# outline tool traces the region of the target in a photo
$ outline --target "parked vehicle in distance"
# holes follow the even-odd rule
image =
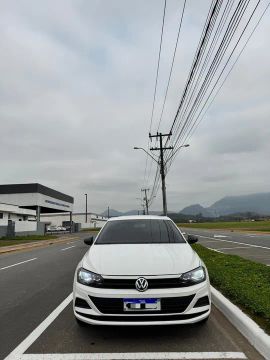
[[[63,231],[67,231],[66,227],[60,226],[52,225],[47,228],[47,232],[52,232]]]
[[[197,241],[196,237],[189,235],[187,241],[172,220],[167,217],[153,216],[126,216],[109,219],[96,238],[85,239],[85,243],[91,246],[80,262],[75,272],[73,290],[73,306],[74,314],[79,324],[124,325],[150,325],[183,324],[199,322],[204,322],[208,319],[211,309],[210,286],[207,270],[203,262],[189,244]]]

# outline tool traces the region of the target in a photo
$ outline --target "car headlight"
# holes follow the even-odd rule
[[[77,280],[80,284],[96,287],[94,286],[99,286],[102,284],[103,280],[102,276],[98,274],[94,273],[83,268],[79,268],[78,272],[77,273]]]
[[[204,267],[201,266],[191,271],[184,273],[180,276],[180,281],[185,284],[188,285],[196,284],[201,282],[205,281],[206,277],[206,273]]]

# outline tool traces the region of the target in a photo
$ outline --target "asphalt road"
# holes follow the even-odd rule
[[[199,236],[199,242],[206,247],[217,251],[223,253],[228,254],[232,254],[236,255],[258,262],[265,264],[270,266],[270,234],[248,233],[233,231],[209,230],[200,229],[196,229],[182,228],[181,230],[189,234],[193,234]]]
[[[9,254],[0,256],[0,287],[1,291],[0,322],[0,358],[3,359],[16,348],[17,354],[13,359],[52,359],[142,359],[175,358],[195,359],[220,358],[228,358],[233,359],[246,358],[254,360],[263,359],[254,349],[214,306],[208,324],[200,325],[141,327],[106,327],[92,326],[80,327],[74,320],[71,303],[71,296],[74,271],[79,261],[88,248],[81,239],[87,235],[80,233],[80,239],[62,244],[52,245],[47,247]]]

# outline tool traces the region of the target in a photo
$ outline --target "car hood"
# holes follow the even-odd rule
[[[192,270],[200,265],[200,260],[198,256],[187,243],[180,243],[174,244],[171,243],[167,244],[135,244],[93,245],[85,255],[82,261],[82,266],[89,270],[102,275],[123,275],[128,276],[145,275],[165,275],[180,274]]]

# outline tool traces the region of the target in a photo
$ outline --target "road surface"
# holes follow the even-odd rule
[[[185,233],[192,234],[199,236],[199,243],[210,249],[213,249],[221,253],[237,255],[251,260],[265,264],[270,266],[270,234],[252,233],[247,233],[235,231],[212,230],[181,228]]]
[[[208,323],[204,325],[141,327],[115,327],[93,326],[79,327],[73,316],[71,302],[71,294],[74,271],[78,263],[88,248],[83,242],[82,238],[88,235],[81,233],[78,240],[68,241],[64,244],[57,244],[42,248],[7,254],[0,256],[0,282],[1,296],[0,319],[0,358],[5,359],[12,351],[14,356],[8,358],[29,360],[38,359],[48,359],[52,360],[63,359],[170,359],[214,359],[241,359],[246,358],[254,360],[263,359],[246,340],[226,319],[214,306]]]

